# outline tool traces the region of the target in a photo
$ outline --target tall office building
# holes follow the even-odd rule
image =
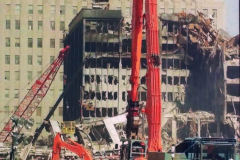
[[[1,48],[0,53],[0,119],[0,130],[9,118],[26,94],[28,90],[36,80],[44,71],[56,57],[63,46],[62,40],[64,29],[68,30],[68,25],[78,12],[83,8],[107,9],[112,10],[121,10],[126,22],[131,22],[132,0],[47,0],[0,0],[0,44]],[[158,8],[159,13],[176,13],[182,11],[194,13],[198,11],[202,12],[206,15],[214,14],[215,19],[213,24],[217,28],[221,28],[225,29],[225,5],[223,0],[158,0]],[[60,94],[63,90],[63,68],[61,68],[54,81],[48,93],[33,115],[37,127],[40,124],[45,116],[51,108]],[[61,121],[63,112],[63,106],[61,103],[53,117],[55,119]]]

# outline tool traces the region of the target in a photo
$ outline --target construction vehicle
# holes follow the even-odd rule
[[[22,118],[26,120],[28,120],[31,116],[47,93],[64,59],[69,52],[70,47],[68,46],[61,50],[58,56],[53,62],[46,70],[41,76],[38,80],[35,81],[35,82],[22,101],[11,117],[17,117]],[[13,123],[11,119],[10,118],[0,133],[0,141],[3,142],[7,141],[11,141],[10,136],[12,131],[12,127]],[[22,127],[20,127],[19,132],[21,131]]]
[[[143,16],[143,0],[133,0],[132,17],[132,49],[131,60],[132,64],[131,81],[131,90],[129,93],[129,97],[127,109],[128,113],[127,118],[127,125],[126,130],[128,145],[123,144],[121,150],[121,159],[138,159],[159,160],[168,159],[166,155],[172,155],[167,153],[162,153],[161,134],[161,110],[160,65],[160,56],[159,49],[160,51],[159,43],[157,7],[157,0],[145,0],[145,10],[146,12]],[[138,133],[140,118],[140,109],[138,99],[139,76],[142,39],[142,33],[144,22],[144,17],[145,19],[147,51],[147,72],[146,76],[147,92],[147,98],[146,109],[141,111],[146,113],[148,124],[148,141],[139,138]],[[192,154],[201,159],[203,159],[203,147],[213,146],[218,144],[230,150],[226,151],[230,154],[226,159],[233,159],[235,158],[234,154],[236,142],[235,138],[229,141],[228,140],[212,138],[196,138],[194,144],[198,144],[198,149],[193,150],[191,145],[186,147],[186,150],[192,150]],[[220,154],[221,150],[215,150],[216,154]],[[185,142],[180,143],[184,146]],[[181,147],[177,147],[178,151]],[[169,157],[171,160],[173,157]],[[177,159],[182,159],[178,157]]]
[[[147,100],[145,114],[146,112],[148,123],[148,141],[141,140],[137,140],[138,136],[139,118],[140,111],[139,106],[138,96],[139,78],[140,62],[142,41],[143,19],[143,0],[133,0],[132,17],[132,52],[131,59],[132,65],[131,80],[131,90],[129,93],[129,98],[127,110],[128,111],[127,122],[127,127],[126,131],[129,142],[128,150],[128,154],[121,153],[128,157],[127,159],[137,157],[146,157],[147,149],[149,155],[152,152],[157,152],[162,151],[161,138],[161,101],[160,78],[160,61],[158,27],[157,4],[157,0],[145,0],[145,24],[146,28],[147,58],[147,71],[146,75],[147,93]]]

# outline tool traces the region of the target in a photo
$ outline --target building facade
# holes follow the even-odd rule
[[[68,25],[78,12],[83,8],[89,8],[117,10],[121,10],[126,22],[131,22],[132,1],[128,0],[58,0],[54,1],[48,0],[2,0],[0,3],[0,42],[1,46],[0,57],[0,118],[1,122],[0,126],[1,130],[4,124],[8,120],[12,113],[24,97],[28,90],[34,82],[44,71],[56,57],[63,46],[62,40],[63,38],[63,31],[68,29]],[[182,11],[194,13],[198,11],[202,12],[207,15],[215,13],[215,24],[216,28],[221,28],[225,29],[225,6],[224,1],[220,0],[158,0],[159,13],[176,13]],[[60,94],[63,90],[63,68],[61,68],[54,81],[48,93],[33,115],[36,124],[35,127],[39,125],[45,116],[51,108]],[[63,105],[61,104],[54,114],[53,118],[62,122],[63,109]]]

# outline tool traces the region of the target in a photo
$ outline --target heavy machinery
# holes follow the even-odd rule
[[[61,50],[58,56],[53,62],[46,70],[41,76],[38,80],[35,81],[35,82],[22,101],[11,117],[18,117],[27,120],[30,118],[33,113],[47,93],[47,92],[51,85],[60,67],[65,57],[69,52],[70,47],[66,46],[65,48]],[[11,135],[13,122],[10,118],[0,133],[0,141],[3,142],[7,141],[11,141],[9,135]],[[20,132],[22,127],[20,127],[19,132]]]
[[[157,0],[145,0],[145,16],[143,16],[143,0],[133,0],[132,27],[132,55],[131,60],[132,64],[131,83],[132,85],[131,90],[129,93],[129,97],[127,112],[128,110],[127,123],[127,127],[126,131],[128,140],[130,138],[128,149],[129,153],[127,154],[128,158],[139,157],[146,157],[146,151],[151,152],[157,152],[162,151],[161,138],[161,102],[160,79],[160,61],[158,27],[157,4]],[[142,33],[144,18],[145,18],[146,35],[147,51],[147,72],[146,76],[147,92],[147,99],[146,108],[145,112],[147,116],[148,126],[148,141],[137,140],[139,123],[139,108],[138,95],[139,77],[140,63],[142,40]]]

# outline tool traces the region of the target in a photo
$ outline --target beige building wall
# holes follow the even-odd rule
[[[0,7],[0,85],[0,129],[2,129],[14,110],[19,104],[35,81],[45,70],[49,65],[54,56],[56,58],[62,46],[61,41],[64,28],[67,29],[70,22],[81,8],[104,7],[109,3],[109,8],[114,10],[116,9],[121,10],[126,21],[131,22],[132,0],[109,0],[109,2],[98,2],[102,0],[50,0],[0,0]],[[196,11],[209,12],[206,14],[211,14],[216,11],[217,13],[216,28],[221,28],[225,29],[225,4],[223,0],[158,0],[158,8],[159,13],[175,13],[184,10],[187,12],[196,13]],[[40,124],[61,93],[63,86],[63,68],[61,68],[58,73],[47,95],[32,116],[35,120],[35,124],[32,130],[33,132]],[[62,102],[52,118],[61,122],[62,118]],[[51,29],[51,23],[55,21],[55,30]],[[18,22],[20,22],[20,27],[18,30]],[[30,42],[32,38],[32,48]]]

